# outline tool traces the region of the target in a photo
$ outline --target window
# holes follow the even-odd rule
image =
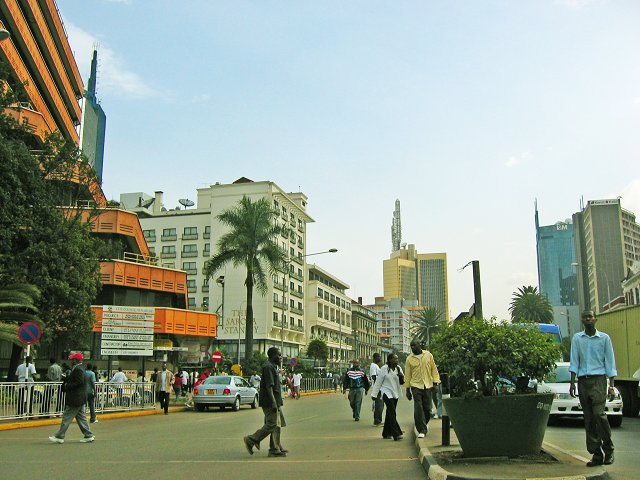
[[[208,311],[209,307],[209,298],[207,297],[203,297],[202,303],[202,307],[203,311]]]
[[[290,298],[290,306],[291,308],[295,308],[295,304],[294,300],[291,300]]]
[[[155,256],[155,248],[153,247],[149,247],[149,252],[151,256]]]
[[[300,310],[304,309],[303,308],[302,303],[300,302],[298,302],[298,307],[296,307]]]
[[[320,288],[318,288],[317,291],[317,296],[321,298],[323,298],[323,290]]]
[[[189,279],[191,280],[187,280],[187,288],[196,288],[196,280],[194,279]]]
[[[293,247],[290,247],[289,252],[290,252],[290,256],[293,257],[295,256],[295,252]]]
[[[329,292],[325,291],[324,294],[324,300],[328,301],[330,300],[330,296]]]
[[[197,253],[197,245],[195,244],[185,244],[187,245],[183,245],[182,252],[185,253],[190,253],[194,252]]]
[[[291,291],[295,290],[295,287],[294,282],[290,282],[290,290],[293,290]]]
[[[210,251],[210,243],[206,243],[205,242],[203,251],[207,253],[211,252]]]
[[[183,265],[183,270],[187,272],[187,274],[196,274],[197,272],[196,262],[183,262],[182,267]]]
[[[278,302],[279,300],[278,294],[276,293],[274,293],[273,296],[273,300],[274,302]]]
[[[145,239],[155,241],[156,237],[156,235],[155,230],[143,230],[143,235]]]
[[[176,240],[177,240],[177,236],[176,229],[174,228],[165,228],[167,229],[163,229],[161,240],[165,241]]]
[[[204,232],[203,237],[204,239],[208,239],[210,238],[211,226],[205,226],[204,228]]]
[[[175,258],[176,254],[176,249],[175,245],[172,245],[168,246],[163,246],[161,256],[164,258]]]
[[[273,322],[278,322],[278,314],[277,312],[273,312],[272,314]]]
[[[319,303],[318,304],[318,318],[322,318],[323,314],[323,305]]]
[[[194,309],[196,306],[196,299],[193,297],[188,297],[188,308],[190,309]]]
[[[335,301],[335,297],[332,293],[330,296],[330,300],[332,304],[333,304],[337,303]]]

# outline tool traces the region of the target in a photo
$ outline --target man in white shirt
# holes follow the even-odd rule
[[[117,393],[116,398],[116,403],[118,406],[122,406],[123,400],[123,386],[127,379],[126,375],[122,372],[122,367],[119,367],[117,372],[112,376],[111,383],[117,383],[116,390]]]
[[[300,399],[300,391],[302,375],[299,373],[295,373],[293,374],[293,378],[294,394],[296,399]]]
[[[22,384],[18,388],[18,415],[24,415],[26,410],[27,415],[31,415],[32,411],[34,377],[37,373],[34,365],[33,365],[31,356],[27,356],[25,359],[25,363],[19,364],[16,370],[16,375],[18,378],[18,382]],[[28,402],[28,408],[26,408]]]
[[[171,371],[167,369],[167,364],[163,362],[162,371],[158,374],[156,384],[156,392],[160,403],[160,407],[164,410],[164,414],[168,416],[168,408],[172,386],[175,382],[174,375]]]
[[[374,396],[372,391],[373,407],[373,414],[374,420],[373,422],[374,426],[382,426],[382,414],[384,407],[384,402],[382,397],[382,393],[379,392],[378,394]],[[380,353],[373,353],[372,361],[373,360],[370,366],[370,375],[372,384],[375,384],[376,379],[380,372],[380,367],[382,360]]]

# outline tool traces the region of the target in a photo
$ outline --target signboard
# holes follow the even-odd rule
[[[18,329],[18,337],[24,344],[29,345],[36,343],[40,339],[41,335],[41,329],[37,323],[31,322],[24,322]]]
[[[211,358],[214,363],[219,363],[222,359],[222,353],[218,351],[212,353]]]
[[[152,356],[154,347],[154,331],[155,307],[109,306],[103,306],[102,325],[101,355],[140,356]]]
[[[291,367],[295,367],[297,364],[297,359],[296,357],[292,357],[289,362]]]

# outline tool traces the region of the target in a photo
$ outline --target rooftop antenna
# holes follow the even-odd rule
[[[185,198],[186,199],[179,199],[178,202],[185,207],[185,211],[188,207],[194,206],[195,204],[193,201]]]
[[[399,199],[395,199],[395,209],[393,215],[392,225],[391,229],[392,241],[392,251],[394,252],[400,250],[401,242],[401,222],[400,207],[400,203]]]

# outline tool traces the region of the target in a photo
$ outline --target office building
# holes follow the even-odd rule
[[[353,330],[353,355],[354,359],[360,360],[362,366],[368,364],[372,361],[373,353],[382,353],[382,349],[380,345],[381,338],[377,328],[377,316],[376,312],[362,305],[362,297],[359,297],[357,302],[352,300],[351,305],[351,311]],[[386,356],[382,359],[386,362]]]
[[[552,225],[540,226],[539,221],[539,213],[536,206],[535,214],[536,242],[539,292],[549,300],[554,312],[554,323],[560,326],[563,336],[569,336],[581,329],[580,312],[578,302],[575,247],[573,223],[570,219],[566,221],[559,221]]]
[[[80,133],[80,144],[82,152],[86,157],[88,162],[94,169],[99,180],[101,181],[103,176],[103,162],[106,127],[106,116],[102,108],[97,99],[96,93],[97,71],[97,51],[94,50],[91,65],[91,69],[88,86],[84,93],[83,116]]]
[[[254,329],[254,347],[262,353],[272,346],[282,347],[283,355],[287,357],[299,356],[301,346],[305,345],[304,298],[306,224],[314,221],[307,213],[307,198],[302,192],[286,192],[271,181],[252,181],[243,177],[230,184],[217,184],[198,189],[196,202],[184,201],[180,205],[167,209],[163,204],[163,192],[156,192],[154,197],[139,193],[121,195],[121,203],[139,215],[146,240],[162,265],[175,267],[187,272],[188,304],[190,308],[221,313],[217,341],[235,358],[244,358],[244,346],[246,305],[245,268],[229,265],[208,279],[203,275],[203,266],[215,249],[219,239],[226,230],[217,217],[223,211],[236,206],[245,195],[253,200],[266,198],[278,213],[277,221],[288,224],[292,234],[277,238],[278,244],[290,255],[289,272],[276,274],[268,282],[268,288],[264,295],[255,287],[253,293]]]
[[[349,288],[348,284],[314,264],[307,264],[308,280],[305,291],[305,331],[308,341],[318,338],[326,342],[329,350],[328,367],[338,371],[344,371],[354,355],[353,345],[352,302],[346,292]]]
[[[622,209],[620,199],[589,200],[582,210],[573,215],[575,238],[578,299],[581,309],[590,308],[598,312],[605,311],[611,306],[620,302],[619,298],[623,297],[622,282],[632,264],[640,258],[640,228],[633,213]]]
[[[416,300],[410,301],[397,298],[389,300],[382,298],[376,298],[376,303],[373,305],[368,305],[367,308],[376,312],[377,318],[377,332],[384,338],[389,340],[389,344],[398,352],[409,353],[410,349],[411,331],[410,333],[412,313],[409,308],[417,306]]]

